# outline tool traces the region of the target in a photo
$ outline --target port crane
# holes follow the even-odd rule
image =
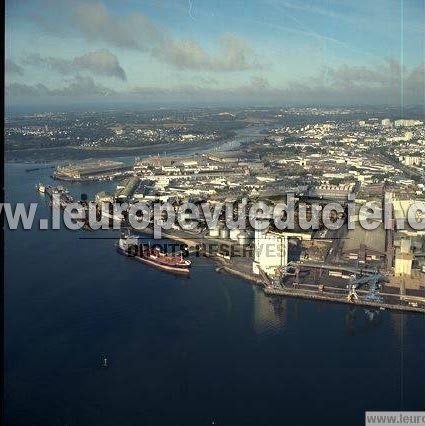
[[[279,267],[278,271],[280,275],[296,275],[297,271],[299,274],[299,266],[297,263],[293,262],[286,263],[288,264]]]
[[[356,301],[360,299],[356,291],[365,285],[369,285],[369,290],[366,296],[366,299],[376,301],[382,301],[382,297],[378,293],[378,286],[379,282],[385,281],[386,277],[380,274],[376,274],[364,276],[357,278],[355,274],[352,274],[348,286],[348,292],[347,299],[350,301]]]

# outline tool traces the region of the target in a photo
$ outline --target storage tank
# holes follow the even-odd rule
[[[230,232],[228,231],[230,230],[225,227],[224,226],[221,230],[220,228],[220,238],[225,239],[229,238]]]
[[[215,228],[213,228],[209,230],[209,236],[218,238],[220,234],[220,227],[218,226]]]
[[[216,228],[212,229],[210,229],[209,234],[212,237],[219,238],[220,236],[220,232],[223,228],[224,227],[224,223],[222,222],[218,222]]]
[[[245,231],[242,230],[238,235],[237,239],[239,244],[242,245],[246,245],[248,244],[250,240],[249,233]]]
[[[238,240],[238,236],[241,231],[240,229],[236,228],[230,230],[230,239],[234,241],[236,241]]]

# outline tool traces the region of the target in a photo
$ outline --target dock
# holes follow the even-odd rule
[[[380,309],[384,308],[390,310],[403,311],[419,313],[425,314],[425,308],[418,306],[404,305],[381,302],[375,302],[371,300],[360,299],[356,301],[349,301],[346,297],[324,292],[322,293],[318,291],[286,288],[278,288],[264,287],[264,293],[268,295],[277,296],[294,297],[312,300],[316,300],[328,302],[344,303],[353,306],[359,306],[370,307]]]

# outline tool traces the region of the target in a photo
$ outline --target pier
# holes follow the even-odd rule
[[[268,295],[277,296],[295,297],[313,300],[342,303],[354,306],[361,306],[400,311],[414,312],[419,313],[425,313],[425,308],[419,306],[403,305],[391,303],[379,302],[375,302],[371,300],[360,299],[356,301],[349,300],[344,296],[323,292],[311,290],[306,290],[286,288],[278,288],[264,287],[264,293]]]

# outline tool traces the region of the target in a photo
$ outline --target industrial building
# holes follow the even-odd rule
[[[97,160],[89,159],[81,162],[77,164],[70,164],[66,166],[58,166],[55,173],[55,177],[60,179],[71,180],[76,180],[83,179],[87,177],[119,171],[125,169],[124,163],[110,160]]]
[[[386,257],[386,234],[383,226],[381,223],[375,230],[368,230],[364,228],[357,223],[355,229],[349,230],[346,239],[345,237],[342,253],[344,258],[348,260],[355,260],[363,264],[367,262],[384,262]]]
[[[134,193],[137,188],[138,188],[140,181],[138,177],[133,176],[129,178],[119,185],[118,184],[117,189],[115,193],[115,199],[119,200],[120,201],[128,201]]]
[[[258,275],[262,271],[269,275],[277,275],[280,269],[288,264],[288,240],[291,238],[302,240],[311,240],[311,233],[283,232],[279,232],[256,229],[255,232],[254,249],[253,273]]]
[[[287,264],[288,250],[288,239],[283,237],[282,235],[274,232],[267,232],[256,230],[255,233],[255,246],[253,266],[253,273],[259,274],[262,269],[266,274],[273,275],[277,274],[277,269]]]
[[[349,184],[333,185],[330,184],[326,185],[322,185],[312,186],[309,190],[309,196],[313,198],[318,198],[333,199],[331,200],[338,199],[347,199],[348,196],[354,192],[355,188],[355,183],[347,183]]]

